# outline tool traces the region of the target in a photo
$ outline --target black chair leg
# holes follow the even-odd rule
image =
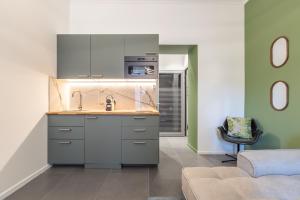
[[[231,158],[233,159],[231,159],[222,161],[222,163],[232,162],[236,162],[237,161],[237,157],[233,155],[228,154],[224,154],[227,156]],[[237,153],[239,153],[240,149],[240,144],[237,144]]]
[[[237,160],[238,159],[234,156],[229,154],[224,154],[227,156],[233,159],[227,160],[222,161],[222,163],[232,162],[236,162]]]

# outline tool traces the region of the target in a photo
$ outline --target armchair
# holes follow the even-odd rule
[[[252,145],[258,142],[259,139],[263,133],[262,131],[257,128],[257,125],[254,119],[251,119],[251,126],[252,138],[248,139],[241,138],[237,137],[233,137],[228,135],[228,124],[226,119],[222,126],[218,127],[218,129],[223,140],[227,141],[228,142],[233,143],[237,145],[237,153],[239,153],[240,149],[240,145]],[[232,159],[228,160],[226,160],[222,161],[222,163],[234,161],[237,161],[237,159],[235,156],[228,154],[224,154]]]

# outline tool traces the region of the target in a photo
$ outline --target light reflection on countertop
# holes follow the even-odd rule
[[[113,111],[97,110],[69,110],[65,111],[55,111],[47,112],[47,115],[152,115],[157,116],[161,114],[156,110],[143,111],[129,110],[117,110]]]

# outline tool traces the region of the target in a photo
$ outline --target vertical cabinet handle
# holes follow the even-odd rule
[[[57,142],[60,144],[71,144],[73,142],[69,141],[65,141],[61,142]]]

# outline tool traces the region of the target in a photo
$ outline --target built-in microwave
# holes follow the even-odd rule
[[[138,79],[158,79],[158,56],[125,56],[124,59],[125,63],[124,64],[124,74],[125,78]]]

